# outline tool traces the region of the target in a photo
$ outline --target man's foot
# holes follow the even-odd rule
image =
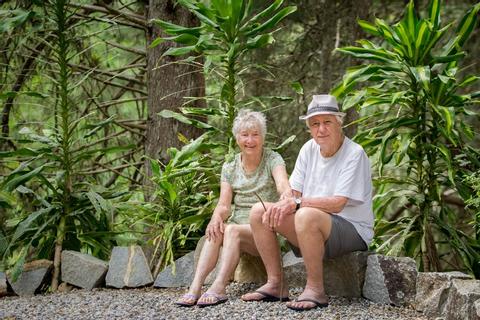
[[[306,288],[302,294],[295,300],[287,303],[287,307],[293,310],[298,311],[304,311],[319,308],[323,308],[328,307],[328,297],[324,294],[319,294],[312,290]]]
[[[285,301],[289,301],[288,294],[288,287],[282,288],[283,292],[280,292],[280,285],[273,285],[268,283],[255,291],[244,295],[241,298],[242,300],[247,302],[260,301],[268,302],[281,301],[279,300]]]
[[[196,305],[198,298],[199,298],[198,295],[193,294],[189,293],[185,293],[177,302],[176,300],[175,304],[182,307],[191,307],[195,305]]]

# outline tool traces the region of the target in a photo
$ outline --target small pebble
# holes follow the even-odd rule
[[[241,295],[255,289],[257,285],[250,285],[233,283],[227,288],[228,302],[217,306],[202,308],[195,307],[189,308],[178,308],[174,303],[185,291],[185,289],[160,289],[150,288],[117,290],[113,289],[100,289],[91,291],[81,290],[73,290],[67,293],[60,293],[41,295],[30,297],[5,297],[0,300],[0,319],[96,319],[183,319],[187,320],[204,319],[300,319],[353,319],[357,320],[378,319],[390,320],[395,319],[412,319],[427,320],[427,317],[412,309],[380,305],[361,298],[346,298],[330,297],[330,307],[323,309],[317,309],[304,312],[296,312],[288,309],[284,303],[276,303],[244,302],[240,299]],[[290,291],[290,297],[295,298],[302,291],[295,288]]]

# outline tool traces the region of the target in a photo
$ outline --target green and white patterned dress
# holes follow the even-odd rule
[[[254,192],[258,194],[264,202],[274,202],[278,201],[279,197],[274,179],[272,175],[273,169],[279,165],[285,166],[283,158],[276,152],[265,148],[263,152],[261,163],[254,172],[247,174],[243,168],[241,161],[241,154],[236,154],[233,160],[224,164],[222,168],[221,177],[221,181],[229,183],[233,191],[233,202],[232,213],[228,219],[228,223],[245,224],[249,224],[249,213],[252,206],[259,201]]]

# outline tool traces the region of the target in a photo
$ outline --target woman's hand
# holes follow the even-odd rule
[[[219,239],[223,238],[224,228],[224,222],[222,218],[218,215],[214,214],[211,219],[206,229],[206,236],[208,240],[212,241],[216,241]]]

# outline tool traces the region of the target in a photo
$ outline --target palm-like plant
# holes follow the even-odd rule
[[[202,70],[215,89],[205,97],[200,97],[208,102],[206,108],[183,107],[180,113],[164,110],[158,114],[164,117],[171,117],[177,120],[202,129],[206,132],[195,140],[190,142],[183,140],[187,145],[180,151],[171,150],[172,159],[161,167],[153,160],[153,180],[156,186],[157,204],[160,210],[141,216],[142,221],[152,221],[150,231],[154,242],[155,250],[160,253],[154,272],[167,264],[172,262],[177,249],[184,246],[187,235],[200,229],[213,210],[214,199],[218,196],[218,175],[222,162],[233,155],[235,147],[235,140],[232,133],[233,121],[239,109],[255,100],[252,99],[239,99],[239,93],[243,89],[242,74],[249,68],[262,66],[247,64],[244,58],[247,53],[253,50],[265,47],[274,41],[273,34],[280,21],[297,9],[292,6],[281,9],[284,0],[276,0],[258,14],[253,14],[253,0],[216,0],[210,1],[188,0],[180,0],[176,2],[183,6],[198,18],[200,25],[196,27],[186,27],[159,20],[153,20],[169,37],[155,39],[150,46],[154,46],[164,41],[171,41],[181,45],[167,50],[164,55],[187,57],[174,63],[192,64]],[[292,141],[291,137],[278,148]],[[203,63],[198,62],[198,57],[202,57]]]
[[[89,124],[89,115],[82,116],[75,101],[76,89],[85,79],[74,74],[71,64],[79,56],[73,47],[74,37],[72,31],[77,26],[72,24],[72,13],[66,0],[51,0],[42,4],[48,14],[44,18],[45,27],[52,31],[51,42],[46,44],[51,50],[54,63],[49,64],[47,69],[53,79],[55,102],[52,107],[53,119],[45,124],[43,132],[38,133],[25,126],[19,133],[17,142],[18,150],[0,152],[0,157],[7,165],[6,175],[0,185],[0,199],[4,192],[13,192],[28,200],[29,205],[19,208],[6,223],[8,229],[5,236],[0,232],[0,253],[5,266],[11,270],[14,280],[19,275],[26,258],[45,258],[54,260],[54,274],[52,280],[52,290],[56,290],[59,281],[61,252],[63,248],[86,251],[102,258],[108,257],[113,241],[112,224],[116,205],[115,200],[121,200],[125,193],[109,190],[100,186],[84,171],[86,160],[90,161],[99,154],[106,154],[120,150],[130,150],[133,146],[99,148],[95,132],[102,129],[108,121],[98,122],[93,125]],[[0,206],[9,206],[11,211],[16,211],[11,201],[0,201]]]
[[[154,194],[154,201],[159,208],[156,212],[152,212],[148,220],[154,225],[161,225],[161,228],[153,228],[152,233],[152,238],[155,249],[154,257],[158,254],[158,258],[154,271],[154,275],[168,264],[173,263],[178,249],[184,247],[191,234],[202,230],[213,209],[219,193],[216,165],[212,166],[212,159],[210,159],[201,152],[206,145],[203,140],[206,136],[202,136],[180,150],[173,148],[168,149],[172,159],[163,167],[155,160],[151,160],[152,168],[152,179],[156,186]]]
[[[413,0],[407,5],[403,19],[392,26],[377,18],[374,23],[359,21],[360,26],[367,32],[379,38],[382,45],[366,40],[359,40],[360,47],[353,46],[337,49],[341,52],[372,62],[348,70],[342,81],[332,93],[344,99],[344,108],[358,106],[364,116],[358,120],[363,126],[356,138],[375,157],[379,175],[376,180],[377,194],[374,199],[376,215],[376,240],[380,250],[395,254],[402,253],[420,258],[421,267],[425,270],[440,270],[442,257],[446,259],[453,250],[461,256],[466,267],[478,277],[480,276],[480,246],[470,226],[464,224],[446,202],[446,193],[452,189],[464,194],[463,172],[473,169],[474,158],[464,158],[460,163],[460,156],[468,154],[465,143],[474,136],[474,130],[462,120],[474,112],[468,108],[478,102],[479,92],[466,94],[468,86],[480,78],[471,75],[460,78],[459,64],[466,53],[461,50],[476,25],[480,4],[473,6],[459,23],[453,36],[448,37],[452,23],[442,27],[440,22],[441,0],[432,0],[429,7],[428,16],[422,19],[416,16]],[[393,221],[383,221],[394,206],[401,209],[388,217]],[[359,83],[367,84],[357,89]]]
[[[183,113],[190,116],[214,116],[223,120],[215,126],[198,121],[193,121],[181,115],[168,112],[160,113],[166,117],[174,117],[179,120],[214,132],[220,136],[220,141],[226,141],[230,155],[233,151],[235,144],[231,131],[233,121],[239,108],[249,103],[248,99],[240,102],[237,95],[242,86],[241,75],[248,69],[256,65],[247,65],[242,59],[246,53],[252,50],[264,47],[274,42],[273,34],[278,25],[283,19],[296,10],[296,6],[289,6],[281,9],[284,0],[277,0],[258,14],[254,14],[252,10],[253,0],[215,0],[211,1],[189,0],[181,0],[177,2],[184,6],[200,20],[200,26],[191,28],[176,25],[166,21],[156,20],[153,21],[171,37],[155,39],[152,46],[166,40],[173,41],[183,46],[168,49],[164,54],[173,56],[188,55],[190,56],[180,63],[195,63],[194,57],[200,55],[205,58],[204,68],[205,74],[212,74],[217,78],[216,83],[220,83],[219,91],[205,98],[211,103],[218,103],[218,108],[211,107],[203,109],[193,108],[184,108]]]

